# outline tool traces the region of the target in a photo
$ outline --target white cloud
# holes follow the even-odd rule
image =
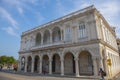
[[[18,28],[17,24],[18,25],[17,21],[12,18],[12,17],[4,8],[0,7],[0,12],[2,17],[3,15],[4,19],[5,19],[9,22],[10,22],[13,27],[17,29],[18,29]]]
[[[5,31],[10,35],[18,37],[18,35],[19,34],[15,33],[15,30],[19,28],[18,25],[17,21],[14,19],[12,17],[5,9],[0,7],[0,13],[3,18],[4,19],[9,22],[11,22],[9,23],[13,26],[11,27],[5,27],[1,29]]]
[[[6,27],[1,29],[7,32],[7,33],[14,36],[18,37],[20,36],[16,33],[15,32],[13,27]]]
[[[18,9],[17,10],[21,15],[23,11],[24,2],[23,4],[20,0],[11,0],[13,1],[7,0],[3,0],[3,2],[9,6],[14,9]]]

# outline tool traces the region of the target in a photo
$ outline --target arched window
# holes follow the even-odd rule
[[[44,37],[43,35],[44,39],[43,37],[43,43],[46,44],[50,43],[50,33],[47,29],[44,33]]]
[[[41,43],[41,34],[39,33],[37,33],[36,38],[36,45],[40,45]]]
[[[52,35],[52,40],[53,42],[57,42],[61,40],[61,35],[60,28],[59,27],[55,27],[53,30]]]

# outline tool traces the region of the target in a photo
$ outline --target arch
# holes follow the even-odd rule
[[[32,57],[30,56],[28,56],[27,61],[28,61],[27,64],[28,62],[27,68],[27,72],[31,72],[32,64]]]
[[[36,45],[40,45],[41,43],[41,34],[39,33],[37,33],[36,38],[36,43],[35,41]]]
[[[42,60],[43,58],[42,63],[42,67],[43,69],[41,70],[46,70],[46,73],[50,72],[49,71],[49,56],[47,55],[43,55],[43,56]]]
[[[90,52],[83,50],[85,51],[81,51],[78,57],[79,61],[79,69],[80,75],[93,75],[93,66],[92,57],[90,53]]]
[[[43,37],[43,43],[46,44],[50,43],[50,34],[49,30],[45,30]]]
[[[39,72],[39,68],[40,62],[39,64],[40,60],[40,59],[38,55],[36,55],[34,59],[35,59],[34,62],[35,60],[34,65],[34,72]]]
[[[21,58],[21,71],[24,71],[25,69],[25,57],[23,55]]]
[[[52,34],[52,41],[55,42],[59,42],[61,39],[61,31],[59,27],[55,27],[54,29],[53,27]]]
[[[60,63],[60,58],[59,54],[55,53],[52,57],[52,72],[53,74],[56,73],[54,74],[58,73],[56,74],[60,73],[60,67],[61,61]]]
[[[75,65],[74,56],[71,52],[67,52],[64,56],[64,73],[67,74],[74,74],[75,72]]]

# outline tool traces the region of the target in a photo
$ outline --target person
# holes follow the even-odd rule
[[[47,68],[43,67],[43,72],[44,76],[46,73],[46,69]]]
[[[17,65],[16,64],[13,66],[15,72],[16,70],[17,72]]]
[[[107,74],[101,69],[103,68],[100,68],[99,72],[102,79],[103,80],[104,80],[104,76]]]

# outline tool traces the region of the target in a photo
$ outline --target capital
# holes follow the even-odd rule
[[[78,58],[74,58],[75,61],[78,61],[80,59]]]

